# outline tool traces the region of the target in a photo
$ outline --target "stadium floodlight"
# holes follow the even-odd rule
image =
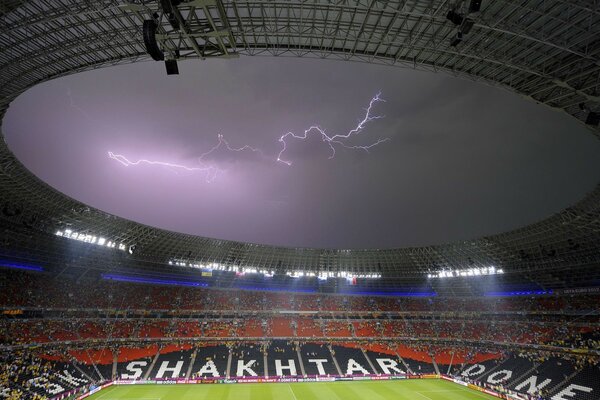
[[[504,273],[503,269],[497,269],[493,266],[488,267],[484,267],[470,268],[459,270],[442,270],[438,272],[431,272],[427,273],[427,278],[445,278],[462,277],[485,276],[495,275]],[[375,274],[377,277],[381,277],[381,275]]]
[[[129,247],[124,243],[118,243],[114,241],[107,241],[107,239],[98,236],[91,233],[86,233],[75,231],[70,230],[72,229],[66,229],[63,231],[58,229],[55,233],[56,236],[62,237],[81,242],[111,248],[117,248],[121,251],[126,251]]]

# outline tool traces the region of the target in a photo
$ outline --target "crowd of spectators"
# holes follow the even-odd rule
[[[596,310],[600,294],[562,296],[520,297],[453,298],[437,297],[430,298],[408,297],[376,297],[327,294],[279,293],[216,289],[192,288],[185,286],[152,285],[100,280],[65,280],[42,274],[31,274],[12,271],[0,271],[0,282],[2,286],[0,293],[0,305],[6,307],[30,307],[64,309],[173,310],[190,311],[267,311],[382,312],[453,312],[459,310],[464,313],[487,311],[491,313],[511,313],[529,312],[541,314],[545,313]]]
[[[36,352],[23,350],[15,352],[0,352],[0,398],[8,400],[46,400],[50,394],[55,395],[82,387],[89,383],[88,379],[73,369],[69,371],[49,358],[57,358],[52,354],[45,354],[46,359],[41,358]]]
[[[274,338],[278,337],[317,338],[400,338],[407,339],[488,341],[511,344],[534,345],[542,344],[570,349],[593,350],[600,348],[600,333],[595,324],[563,324],[557,320],[552,322],[497,320],[487,315],[475,316],[468,320],[457,318],[423,319],[417,315],[398,319],[384,319],[373,316],[364,316],[359,320],[343,315],[335,318],[283,316],[276,315],[245,319],[240,316],[192,318],[181,318],[168,316],[151,318],[146,317],[112,318],[93,313],[83,318],[66,311],[59,315],[46,316],[42,314],[28,318],[0,318],[0,344],[10,345],[72,341],[124,339],[128,338],[145,339],[182,338]]]
[[[81,371],[89,373],[94,380],[112,376],[112,363],[143,357],[150,362],[162,346],[157,340],[190,345],[197,350],[203,346],[197,339],[217,340],[238,358],[257,348],[243,346],[257,342],[261,352],[276,354],[290,349],[269,344],[283,337],[281,343],[314,342],[342,344],[340,340],[367,350],[405,357],[418,363],[432,363],[435,358],[454,372],[489,355],[502,359],[507,357],[506,348],[517,344],[523,357],[538,365],[554,357],[566,360],[579,371],[597,364],[600,339],[598,308],[600,295],[554,296],[497,298],[421,298],[377,297],[242,291],[137,284],[107,281],[70,281],[34,274],[1,271],[0,306],[9,311],[0,318],[0,346],[19,346],[9,352],[0,352],[0,399],[44,399],[37,389],[51,384],[56,362],[81,363]],[[44,348],[45,356],[19,349],[25,344],[53,344]]]

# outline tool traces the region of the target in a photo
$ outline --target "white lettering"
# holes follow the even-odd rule
[[[357,371],[362,373],[363,374],[369,374],[369,372],[353,359],[349,359],[348,362],[347,366],[346,375],[352,375],[353,372]]]
[[[553,400],[570,400],[574,396],[578,394],[573,390],[578,390],[582,392],[589,393],[593,391],[593,389],[591,388],[578,385],[574,384],[570,384],[568,387],[562,390],[550,399]],[[569,397],[564,397],[564,396],[568,396]]]
[[[218,371],[216,366],[212,360],[209,360],[206,364],[202,366],[202,367],[198,372],[198,376],[202,376],[205,374],[210,374],[214,377],[219,377],[221,376]]]
[[[308,362],[313,363],[315,363],[318,371],[319,373],[319,375],[326,375],[323,365],[325,363],[329,361],[326,359],[308,359]]]
[[[125,369],[130,372],[133,372],[133,374],[122,374],[121,377],[123,379],[131,379],[136,380],[140,378],[142,376],[143,372],[142,367],[143,367],[147,366],[148,362],[146,361],[133,361],[128,364]]]
[[[488,376],[487,381],[488,383],[495,384],[499,383],[506,380],[510,379],[512,375],[512,371],[508,370],[500,370]]]
[[[245,376],[244,375],[244,371],[249,372],[247,373],[251,376],[257,376],[256,372],[251,369],[250,367],[254,364],[256,360],[251,360],[246,364],[245,365],[243,360],[238,360],[237,365],[237,369],[236,376],[241,377]]]
[[[156,378],[163,378],[164,374],[167,372],[171,372],[171,378],[175,378],[179,377],[184,364],[184,361],[177,361],[175,367],[169,367],[169,361],[163,361],[156,375]]]
[[[284,376],[283,371],[284,369],[289,371],[289,375],[293,376],[297,375],[296,370],[295,363],[293,359],[289,359],[288,361],[288,365],[282,365],[282,361],[277,359],[275,361],[276,376]]]
[[[461,375],[466,377],[471,376],[479,375],[485,372],[486,368],[484,365],[480,364],[474,364],[468,368],[463,371]]]
[[[87,380],[81,378],[77,378],[72,375],[68,370],[62,370],[63,374],[57,374],[56,376],[61,379],[72,385],[77,386],[88,383],[87,382]]]
[[[48,393],[53,395],[57,395],[62,392],[66,390],[65,388],[57,384],[53,383],[49,381],[45,378],[34,378],[27,381],[32,386],[40,388],[44,390]]]
[[[376,360],[384,374],[388,374],[389,375],[393,374],[390,370],[394,370],[394,373],[402,374],[404,372],[398,368],[397,367],[398,363],[395,360],[387,358],[377,358]]]
[[[537,376],[534,375],[522,382],[514,388],[516,389],[514,390],[520,391],[524,388],[527,387],[529,388],[525,391],[529,394],[533,394],[539,390],[547,386],[551,381],[551,379],[546,379],[542,382],[539,384],[537,384]]]

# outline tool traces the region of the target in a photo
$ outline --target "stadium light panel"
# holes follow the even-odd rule
[[[486,276],[502,274],[505,272],[501,269],[497,269],[493,266],[489,267],[471,268],[460,270],[442,270],[438,272],[430,272],[427,274],[427,278],[439,278],[443,279],[447,278],[460,277]],[[381,277],[380,275],[377,277]]]
[[[121,251],[126,251],[129,247],[124,243],[119,243],[112,241],[108,241],[104,237],[99,237],[93,234],[89,234],[73,231],[70,229],[65,229],[64,231],[58,230],[55,233],[56,236],[62,237],[82,242],[110,248],[117,248]]]

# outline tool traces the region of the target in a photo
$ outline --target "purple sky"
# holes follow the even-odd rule
[[[600,143],[570,117],[526,101],[506,91],[443,75],[354,63],[304,59],[243,57],[239,59],[180,62],[180,76],[166,76],[163,63],[142,63],[82,73],[42,84],[26,92],[12,103],[2,127],[10,148],[33,173],[65,194],[110,213],[153,226],[197,235],[267,244],[308,247],[379,248],[434,244],[471,238],[516,228],[543,218],[579,200],[600,181]],[[304,142],[289,140],[286,158],[294,162],[291,167],[275,161],[281,148],[277,138],[289,131],[299,134],[315,123],[331,134],[344,133],[356,125],[369,101],[380,89],[386,102],[375,105],[374,112],[386,118],[372,121],[349,145],[366,145],[384,137],[391,139],[367,152],[339,148],[334,159],[329,160],[330,148],[316,136]],[[217,144],[217,134],[222,134],[232,147],[251,145],[263,152],[232,152],[221,148],[203,160],[225,171],[208,184],[204,173],[149,165],[126,167],[106,155],[109,150],[133,160],[148,159],[200,168],[199,156]]]

